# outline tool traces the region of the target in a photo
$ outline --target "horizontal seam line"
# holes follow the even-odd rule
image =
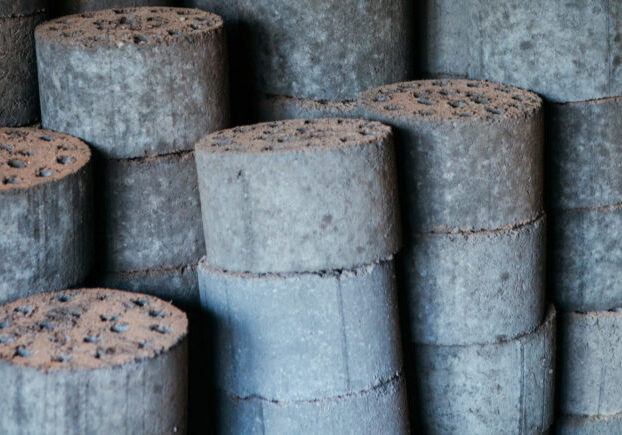
[[[584,419],[603,420],[610,419],[618,417],[622,417],[622,411],[619,412],[615,414],[598,415],[578,414],[561,414],[562,419],[563,418],[570,419]]]
[[[266,277],[285,278],[297,277],[303,275],[312,275],[322,277],[334,277],[341,278],[342,275],[352,273],[363,276],[367,274],[365,269],[370,267],[394,261],[395,253],[387,257],[379,259],[370,263],[365,263],[344,268],[327,269],[307,271],[275,272],[263,272],[241,271],[236,271],[207,264],[207,261],[203,261],[206,257],[200,260],[199,264],[203,263],[208,271],[215,273],[225,274],[233,276],[260,278]]]
[[[554,315],[551,307],[555,308],[551,303],[546,310],[543,320],[532,330],[520,334],[512,338],[508,338],[503,340],[484,343],[460,344],[444,344],[424,343],[412,342],[412,346],[419,347],[431,347],[454,348],[481,347],[504,345],[514,343],[545,330],[547,324],[556,322],[559,317],[562,313],[555,310]]]
[[[618,100],[622,100],[622,95],[613,95],[615,96],[610,96],[598,98],[583,100],[560,102],[551,101],[549,104],[557,106],[564,106],[571,107],[577,105],[588,103],[602,103],[610,101]]]
[[[479,229],[469,230],[459,229],[444,231],[433,231],[415,232],[414,235],[466,235],[473,234],[490,233],[511,232],[533,224],[541,220],[546,216],[546,212],[541,212],[532,219],[515,224],[508,225],[504,227],[489,229]]]
[[[152,272],[160,271],[163,272],[183,269],[186,268],[196,268],[196,264],[183,264],[179,265],[161,268],[146,269],[123,271],[106,271],[102,272],[106,275],[119,274],[136,274],[143,273],[148,274]]]
[[[622,202],[618,202],[610,205],[592,206],[572,208],[554,208],[553,211],[571,212],[594,211],[608,211],[622,208]]]
[[[183,156],[189,154],[194,153],[194,148],[189,150],[180,150],[162,154],[158,154],[150,156],[131,157],[123,158],[114,158],[104,157],[103,160],[106,161],[138,161],[140,162],[153,160],[158,158],[176,156]]]
[[[258,400],[268,402],[279,405],[313,403],[344,399],[352,397],[361,396],[371,392],[385,387],[402,379],[402,372],[400,371],[389,378],[367,389],[340,395],[308,400],[300,400],[282,401],[269,399],[259,395],[253,395],[241,397],[226,393],[229,398],[238,401],[245,401]]]
[[[359,101],[355,99],[351,100],[348,99],[344,100],[313,99],[315,98],[304,98],[287,95],[280,95],[265,93],[264,96],[268,99],[278,99],[280,98],[285,99],[289,99],[297,101],[309,101],[325,105],[336,104],[352,104],[354,105]]]

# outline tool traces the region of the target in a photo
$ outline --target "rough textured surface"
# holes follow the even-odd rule
[[[622,95],[622,42],[620,31],[622,24],[622,3],[608,0],[555,2],[544,7],[538,1],[506,0],[496,2],[440,0],[430,0],[420,12],[427,14],[421,21],[425,26],[422,37],[423,45],[420,54],[421,69],[430,75],[462,75],[477,79],[488,79],[533,90],[554,101],[578,101]]]
[[[377,386],[369,390],[348,395],[321,400],[290,402],[278,402],[252,398],[244,400],[222,394],[219,401],[220,409],[218,433],[229,434],[286,434],[300,433],[321,435],[328,434],[386,434],[405,435],[410,433],[406,402],[406,390],[403,377],[396,377],[389,382]]]
[[[176,267],[196,263],[205,252],[195,165],[192,152],[143,159],[121,160],[108,160],[101,162],[102,166],[98,172],[96,197],[100,222],[98,228],[100,239],[101,270],[109,272],[124,272]]]
[[[308,99],[278,96],[274,96],[258,95],[254,100],[255,107],[252,116],[254,120],[259,122],[289,119],[328,118],[336,117],[343,118],[357,118],[357,104],[354,102],[338,102],[326,100],[320,101]]]
[[[346,0],[338,2],[315,0],[304,2],[293,2],[289,0],[261,0],[250,2],[234,2],[227,0],[186,0],[187,4],[220,14],[237,35],[232,41],[232,53],[242,58],[235,63],[246,71],[250,69],[252,86],[256,90],[270,94],[304,98],[338,100],[355,100],[359,92],[371,87],[410,78],[411,44],[411,18],[409,2],[405,0]]]
[[[604,417],[622,413],[622,404],[619,399],[622,395],[622,357],[618,351],[622,337],[622,310],[591,312],[585,314],[577,313],[565,313],[560,318],[561,341],[559,346],[560,374],[559,409],[562,414],[567,415]]]
[[[517,118],[532,116],[541,110],[542,101],[536,94],[517,88],[491,82],[467,80],[420,80],[383,86],[363,92],[359,101],[362,107],[392,118],[403,118],[407,120],[444,120],[457,119],[482,120],[491,123]]]
[[[622,305],[622,252],[616,242],[617,236],[622,230],[622,182],[620,178],[622,150],[620,115],[622,111],[622,98],[610,98],[601,100],[563,104],[550,104],[550,160],[551,164],[550,181],[553,230],[551,241],[552,281],[555,300],[563,310],[592,311],[609,309]]]
[[[93,369],[110,366],[126,364],[138,359],[153,358],[165,352],[183,340],[188,331],[188,322],[185,314],[170,304],[148,295],[102,289],[86,290],[65,290],[57,292],[39,294],[18,300],[0,307],[0,360],[45,371],[58,370]]]
[[[187,320],[182,312],[168,304],[145,295],[98,289],[43,294],[0,308],[0,317],[9,324],[0,331],[3,337],[14,337],[15,342],[0,344],[0,388],[7,405],[0,408],[0,430],[5,434],[42,433],[186,433],[187,381]],[[148,325],[160,327],[167,321],[180,329],[162,333]],[[118,321],[102,320],[101,315],[118,314]],[[152,317],[152,310],[171,317]],[[141,340],[151,341],[153,347],[141,345]],[[103,348],[100,358],[95,358],[98,348]],[[101,338],[101,343],[86,342],[97,338]],[[14,349],[25,340],[29,345]],[[48,340],[48,336],[60,341],[55,344]],[[114,343],[110,347],[106,344],[108,340]],[[88,354],[82,355],[82,350],[89,350]],[[89,364],[94,359],[98,364]]]
[[[97,277],[96,282],[101,286],[118,289],[151,294],[163,299],[168,300],[185,309],[191,309],[196,308],[200,305],[198,286],[196,265],[189,265],[176,268],[166,269],[159,269],[130,272],[115,272],[105,273]]]
[[[214,14],[190,9],[145,7],[99,11],[52,20],[37,28],[36,37],[43,126],[83,138],[108,158],[128,158],[149,156],[190,149],[198,139],[209,132],[226,127],[229,113],[226,45],[222,20]]]
[[[57,181],[75,173],[88,164],[91,158],[91,152],[88,146],[80,140],[72,136],[31,127],[25,128],[0,128],[0,193],[5,193],[10,191],[27,189],[40,184]]]
[[[209,387],[209,379],[212,374],[213,354],[214,350],[206,338],[210,336],[210,329],[201,311],[199,296],[196,264],[168,269],[159,269],[130,272],[116,272],[102,273],[92,279],[88,284],[154,295],[172,303],[186,311],[190,320],[189,351],[189,433],[201,433],[214,426],[214,415],[215,411],[211,406],[212,397],[206,395],[206,391]]]
[[[482,344],[508,340],[536,330],[543,321],[546,309],[545,294],[545,219],[541,218],[534,222],[511,230],[487,231],[472,233],[448,234],[425,234],[415,235],[407,250],[402,253],[401,263],[405,277],[404,290],[407,294],[411,337],[414,342],[424,344],[455,345]]]
[[[562,311],[599,311],[622,306],[622,250],[618,242],[622,227],[622,204],[609,207],[601,207],[592,209],[558,210],[551,217],[551,226],[552,236],[550,246],[551,278],[554,301]]]
[[[390,257],[400,248],[400,233],[394,148],[390,128],[379,123],[344,119],[323,119],[319,120],[294,120],[234,128],[209,135],[197,144],[196,153],[208,264],[228,270],[260,272],[296,272],[348,268]]]
[[[555,311],[552,307],[544,324],[536,331],[512,341],[487,345],[451,346],[418,345],[414,349],[416,362],[412,372],[418,381],[418,394],[423,430],[427,433],[465,433],[526,434],[541,433],[550,427],[553,422],[553,408],[555,349]]]
[[[198,267],[200,296],[204,312],[213,319],[216,348],[215,381],[218,387],[230,395],[245,399],[260,397],[268,401],[314,400],[339,396],[366,390],[389,380],[402,370],[402,361],[393,262],[389,261],[348,271],[283,275],[236,274],[210,269],[202,259]]]
[[[35,27],[44,20],[46,13],[42,10],[37,12],[33,11],[27,15],[19,14],[19,16],[4,16],[3,11],[10,13],[12,9],[7,2],[0,1],[0,93],[2,97],[0,101],[0,126],[21,126],[31,124],[39,120],[39,109],[34,31]],[[26,2],[14,2],[17,6]],[[8,9],[4,10],[3,6]]]
[[[47,5],[47,0],[0,0],[0,18],[22,16],[43,12]]]
[[[93,11],[112,8],[139,7],[140,6],[168,6],[173,4],[175,0],[56,0],[57,4],[53,6],[53,11],[56,16],[67,15],[87,11]]]
[[[564,209],[606,206],[622,203],[622,138],[622,97],[595,101],[564,104],[550,104],[548,108],[550,115],[550,160],[551,200],[553,209]]]
[[[0,235],[0,277],[0,302],[5,302],[44,291],[56,290],[77,285],[88,275],[91,263],[91,174],[90,151],[86,144],[70,136],[32,128],[0,129]],[[52,139],[48,142],[40,137]]]
[[[611,416],[604,417],[572,416],[557,417],[556,424],[557,434],[564,435],[591,435],[614,434],[622,432],[622,414],[618,414]]]
[[[386,122],[396,128],[398,160],[403,194],[402,199],[406,212],[407,232],[444,232],[458,230],[496,229],[522,224],[534,219],[542,213],[543,165],[544,132],[541,100],[535,94],[514,88],[486,82],[455,80],[441,81],[416,81],[385,86],[363,93],[359,101],[361,113],[365,118]]]

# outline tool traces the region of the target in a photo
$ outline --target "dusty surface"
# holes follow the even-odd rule
[[[357,107],[357,101],[339,101],[317,100],[284,96],[266,95],[258,92],[253,98],[254,105],[252,109],[252,119],[258,122],[263,122],[290,119],[331,118],[358,118],[356,111]]]
[[[395,84],[384,86],[364,92],[361,97],[361,102],[366,106],[380,112],[388,113],[394,116],[407,118],[420,117],[431,119],[505,119],[528,115],[538,110],[542,103],[540,98],[534,93],[514,87],[483,81],[461,80],[423,80]]]
[[[137,359],[150,358],[168,350],[186,336],[188,325],[186,315],[169,303],[148,295],[104,289],[72,290],[35,295],[0,307],[0,359],[17,364],[40,369],[72,369],[93,368],[123,364]]]
[[[0,126],[16,126],[31,125],[40,119],[34,32],[35,27],[44,21],[46,15],[43,11],[29,15],[6,18],[2,16],[2,1],[0,0],[0,92]]]
[[[44,12],[47,6],[47,0],[0,0],[0,18],[5,17],[21,17],[32,14]]]
[[[186,0],[188,4],[219,14],[225,19],[231,43],[233,90],[248,88],[266,94],[335,101],[355,100],[360,92],[380,85],[409,79],[412,75],[412,65],[417,47],[412,38],[414,29],[412,17],[415,2],[408,0],[341,0],[337,1],[317,0],[294,1],[290,0]],[[236,93],[234,107],[247,105],[248,98],[244,90]]]
[[[391,131],[389,127],[378,122],[353,119],[332,118],[334,119],[316,119],[277,121],[233,128],[214,133],[201,140],[197,145],[197,149],[208,152],[238,152],[242,153],[271,152],[312,149],[320,147],[325,148],[336,148],[376,143],[383,137],[390,135]]]
[[[417,30],[417,39],[420,43],[416,61],[422,74],[427,77],[449,76],[485,79],[529,89],[555,102],[580,101],[622,95],[622,2],[607,0],[540,2],[517,0],[490,1],[470,0],[429,0],[419,7],[418,22],[414,26]]]
[[[139,7],[137,8],[119,8],[71,15],[50,21],[40,26],[38,30],[40,37],[53,39],[69,44],[87,46],[121,46],[126,44],[147,45],[159,44],[175,38],[184,38],[194,33],[210,32],[223,27],[223,20],[215,14],[195,9],[158,7]]]
[[[76,172],[89,162],[91,155],[89,147],[82,141],[70,135],[34,128],[0,128],[0,192],[27,187],[59,179]]]

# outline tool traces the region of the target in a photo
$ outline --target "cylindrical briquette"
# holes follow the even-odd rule
[[[622,153],[622,124],[620,117],[622,110],[622,97],[602,100],[563,104],[550,104],[550,143],[551,217],[554,224],[551,239],[551,267],[554,298],[559,307],[566,311],[585,311],[605,310],[622,305],[622,251],[616,242],[615,235],[622,232],[622,180],[620,176]]]
[[[102,289],[90,289],[41,294],[0,307],[0,390],[6,403],[0,409],[0,430],[7,435],[27,433],[186,433],[187,401],[187,320],[185,314],[171,305],[150,296]]]
[[[557,2],[544,4],[538,1],[506,0],[482,2],[478,0],[431,0],[425,7],[424,34],[419,39],[424,43],[419,55],[420,68],[427,74],[434,76],[442,75],[465,76],[476,79],[486,79],[510,84],[534,91],[553,101],[581,101],[622,95],[622,41],[619,30],[622,25],[622,3],[608,0],[595,0],[588,2]]]
[[[143,7],[99,11],[52,20],[37,28],[36,35],[43,126],[50,129],[69,133],[84,139],[107,158],[135,158],[190,150],[198,139],[209,132],[226,127],[229,117],[227,55],[222,18],[210,13],[192,9]]]
[[[414,349],[415,363],[412,372],[416,377],[422,427],[425,433],[530,434],[541,433],[550,428],[553,422],[555,347],[555,310],[552,306],[545,321],[538,330],[510,341],[485,345],[455,346],[415,345]]]
[[[256,397],[243,400],[221,394],[218,402],[220,419],[217,433],[228,434],[289,434],[300,433],[321,435],[326,434],[362,434],[369,435],[384,434],[405,435],[410,433],[406,404],[406,388],[403,376],[396,376],[392,380],[374,387],[366,391],[322,400],[283,402],[275,402]]]
[[[39,120],[40,115],[39,109],[34,31],[36,26],[44,20],[46,15],[46,2],[42,0],[0,0],[0,96],[0,126],[22,126],[31,124]]]
[[[57,0],[57,4],[53,6],[52,10],[55,16],[63,16],[88,11],[93,11],[114,8],[120,8],[146,6],[169,6],[176,2],[173,0]]]
[[[229,26],[237,26],[232,46],[232,55],[245,57],[234,64],[251,72],[251,89],[268,94],[320,100],[355,100],[359,92],[372,87],[409,78],[412,54],[410,3],[406,0],[345,0],[337,2],[322,0],[295,2],[288,0],[259,0],[251,2],[232,2],[228,0],[187,0],[187,4],[221,14]]]
[[[379,123],[361,120],[339,119],[294,120],[257,124],[213,133],[196,144],[196,156],[207,257],[206,262],[211,266],[231,271],[270,272],[298,272],[350,268],[388,258],[398,251],[401,243],[393,140],[390,128]]]
[[[606,417],[622,413],[622,404],[619,399],[622,395],[622,358],[619,349],[622,338],[622,310],[581,313],[566,313],[560,316],[561,339],[559,345],[559,366],[560,372],[559,411],[563,415]]]
[[[400,166],[402,201],[405,208],[407,232],[441,232],[500,229],[531,222],[543,213],[543,143],[544,139],[542,101],[537,95],[520,89],[487,82],[463,80],[441,80],[437,81],[415,81],[384,86],[363,93],[359,101],[361,115],[366,118],[384,122],[396,128],[398,159]]]
[[[101,262],[99,269],[105,272],[137,272],[155,269],[168,269],[197,263],[205,251],[202,227],[199,195],[196,178],[196,168],[192,151],[144,159],[102,160],[97,176],[97,192],[101,200],[98,204],[101,222],[99,225]]]
[[[409,316],[411,341],[420,344],[457,345],[483,344],[510,340],[533,331],[541,325],[546,312],[545,283],[545,219],[541,218],[533,222],[516,228],[466,233],[427,233],[414,235],[406,250],[401,253],[401,268],[403,272],[405,299]]]
[[[402,371],[402,360],[393,261],[386,261],[350,270],[280,275],[270,274],[233,273],[214,269],[203,258],[198,267],[200,297],[203,309],[213,321],[216,346],[215,384],[228,395],[245,400],[256,397],[275,402],[312,401],[359,393],[389,381]]]
[[[2,128],[0,132],[0,235],[0,304],[40,292],[66,288],[80,284],[89,274],[92,254],[91,249],[92,214],[91,207],[91,153],[87,145],[78,139],[67,135],[34,128]]]

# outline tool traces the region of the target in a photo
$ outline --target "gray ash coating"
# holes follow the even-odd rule
[[[46,0],[0,0],[0,18],[17,17],[21,17],[44,12],[48,5]]]
[[[120,8],[89,12],[67,16],[46,22],[37,28],[38,35],[62,43],[71,45],[94,46],[112,46],[121,47],[126,44],[145,45],[152,45],[161,44],[176,38],[186,38],[196,34],[207,33],[223,29],[224,24],[222,19],[217,15],[196,9],[159,7],[138,7],[134,8]]]
[[[88,146],[79,139],[69,135],[30,127],[22,128],[0,128],[0,194],[4,191],[25,188],[59,179],[76,172],[85,166],[90,160],[91,152]]]
[[[541,98],[534,93],[510,86],[483,81],[465,80],[421,80],[387,85],[364,92],[360,99],[361,104],[374,111],[401,118],[419,118],[435,120],[456,119],[478,119],[489,120],[506,119],[533,114],[542,104]]]
[[[0,307],[0,360],[43,370],[56,369],[82,369],[125,364],[138,359],[154,357],[176,345],[187,335],[188,321],[185,314],[171,304],[152,296],[136,293],[104,289],[82,289],[38,294]]]
[[[208,152],[238,152],[242,153],[273,152],[314,149],[319,147],[328,148],[336,148],[377,143],[391,134],[391,128],[379,122],[356,119],[328,118],[326,119],[299,119],[268,122],[234,128],[220,131],[210,134],[197,143],[197,150]]]

